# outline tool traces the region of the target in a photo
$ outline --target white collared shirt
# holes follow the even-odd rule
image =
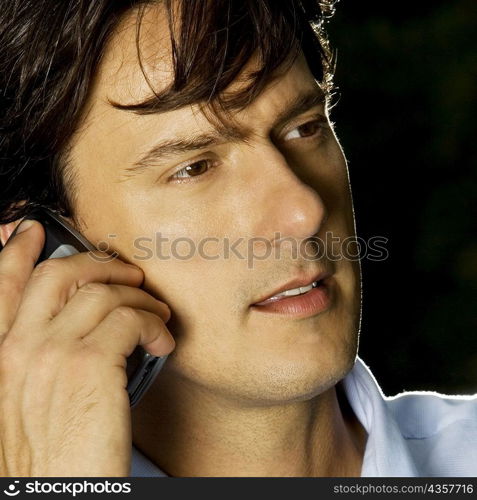
[[[384,396],[372,373],[359,357],[350,373],[341,381],[347,398],[355,414],[368,434],[362,468],[361,477],[465,477],[477,477],[477,396],[449,396],[431,392],[406,392],[393,397]],[[131,477],[154,477],[167,476],[162,471],[133,447]]]

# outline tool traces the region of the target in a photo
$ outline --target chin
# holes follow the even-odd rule
[[[276,352],[267,356],[263,353],[257,352],[253,358],[249,358],[241,373],[228,372],[233,378],[222,380],[223,395],[227,395],[231,399],[235,400],[246,406],[272,406],[310,400],[327,391],[345,377],[352,369],[356,360],[357,348],[357,333],[347,342],[342,342],[328,346],[324,349],[309,349],[305,352],[298,350],[282,355]]]
[[[165,366],[163,381],[168,380],[167,385],[177,393],[176,380],[186,384],[192,392],[208,393],[245,406],[269,406],[309,400],[328,390],[347,375],[354,365],[357,355],[359,331],[359,311],[355,311],[351,308],[346,308],[347,314],[342,314],[342,310],[336,312],[317,330],[316,326],[310,326],[310,332],[301,332],[301,342],[297,341],[299,332],[289,332],[285,327],[280,331],[274,330],[272,337],[260,330],[249,335],[246,342],[218,344],[210,343],[206,344],[189,342],[193,339],[201,339],[201,334],[194,335],[186,342],[179,343]]]
[[[351,341],[329,350],[323,350],[314,356],[310,353],[300,360],[293,362],[288,361],[281,366],[276,366],[268,385],[263,388],[263,397],[271,402],[292,402],[309,400],[327,391],[345,377],[352,369],[356,360],[357,348],[357,341]]]

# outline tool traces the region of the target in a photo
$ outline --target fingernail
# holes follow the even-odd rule
[[[165,305],[166,313],[166,319],[164,321],[166,324],[171,318],[172,312],[168,305],[163,303],[164,307]]]
[[[137,266],[133,264],[127,263],[125,263],[125,265],[136,270],[141,271],[141,269]]]
[[[34,224],[34,221],[32,220],[23,220],[20,224],[16,232],[16,234],[18,234],[27,230]]]
[[[144,274],[141,268],[132,264],[126,264],[129,268],[133,270],[137,273],[142,275]]]

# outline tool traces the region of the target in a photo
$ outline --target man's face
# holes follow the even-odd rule
[[[314,236],[325,240],[327,232],[342,241],[354,234],[354,221],[345,159],[329,123],[324,104],[306,98],[320,93],[304,59],[299,57],[290,69],[278,76],[245,110],[236,112],[227,137],[220,134],[195,105],[170,112],[142,116],[112,107],[107,100],[123,103],[139,102],[151,93],[138,65],[133,14],[113,39],[105,55],[93,89],[84,123],[74,138],[70,161],[78,182],[76,212],[84,227],[83,234],[96,245],[106,239],[122,258],[141,267],[146,275],[144,288],[171,307],[173,316],[168,326],[178,345],[166,364],[162,376],[172,382],[175,376],[229,398],[267,403],[308,398],[332,386],[350,369],[356,352],[360,305],[359,264],[336,256],[341,246],[334,246],[335,259],[313,257],[312,245],[294,257],[289,238],[302,245]],[[253,304],[269,296],[295,278],[314,277],[321,272],[333,273],[328,281],[329,307],[317,314],[289,314],[265,311]],[[166,86],[171,76],[166,39],[157,34],[166,32],[163,18],[150,11],[146,16],[141,43],[148,73],[158,87]],[[164,144],[149,158],[148,167],[131,169],[150,149]],[[200,147],[192,143],[211,135]],[[250,238],[259,238],[251,248]],[[243,83],[236,81],[230,91]]]

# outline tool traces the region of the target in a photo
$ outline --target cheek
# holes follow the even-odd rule
[[[340,150],[337,147],[330,156],[330,166],[324,173],[320,180],[320,184],[331,210],[343,217],[351,213],[351,201],[347,166],[344,158]]]
[[[314,189],[322,199],[330,217],[334,219],[343,221],[347,218],[346,222],[348,226],[352,212],[352,206],[349,185],[348,172],[345,158],[341,149],[337,141],[333,139],[327,146],[320,150],[303,154],[292,155],[288,160],[293,169],[302,182],[308,185]]]
[[[169,305],[177,321],[178,333],[182,335],[192,329],[197,329],[201,325],[210,327],[211,323],[221,323],[227,318],[233,322],[234,306],[232,299],[233,281],[232,276],[235,272],[225,263],[220,261],[214,262],[205,260],[200,257],[195,257],[184,261],[173,259],[165,261],[148,262],[141,265],[147,278],[144,283],[144,287],[155,296]]]
[[[232,299],[232,291],[240,287],[235,280],[240,272],[236,260],[224,258],[223,243],[226,232],[216,221],[222,218],[208,210],[200,211],[189,209],[179,210],[176,218],[165,209],[144,206],[140,209],[143,221],[154,221],[152,226],[144,230],[146,237],[132,248],[130,244],[123,250],[132,262],[142,268],[146,277],[144,284],[144,288],[159,299],[167,303],[172,311],[171,332],[178,337],[193,337],[197,331],[207,338],[208,332],[221,327],[225,321],[234,322],[236,302]],[[137,234],[137,230],[130,229],[130,234]],[[164,225],[161,220],[174,221]]]

